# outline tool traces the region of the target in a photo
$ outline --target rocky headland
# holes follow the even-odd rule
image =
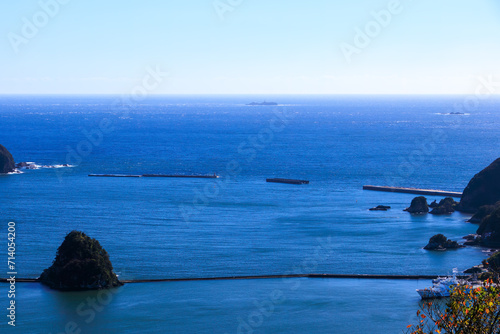
[[[500,204],[488,215],[484,217],[481,221],[480,225],[476,233],[480,236],[479,244],[490,247],[500,247]]]
[[[4,146],[0,144],[0,174],[3,174],[10,173],[15,171],[15,163],[12,155]]]
[[[478,245],[492,247],[500,247],[500,157],[472,178],[463,193],[460,203],[456,205],[456,209],[463,212],[474,214],[468,222],[481,224],[477,230],[476,235],[472,240],[470,237],[466,244],[471,245]]]
[[[496,283],[498,283],[498,279],[500,274],[500,251],[497,251],[492,254],[479,265],[477,265],[464,271],[464,273],[469,274],[473,274],[480,279],[478,280],[484,281],[488,279],[492,279]]]
[[[487,205],[481,206],[477,212],[468,220],[468,222],[476,224],[480,224],[483,219],[488,216],[495,211],[496,208],[500,207],[500,201],[492,205]]]
[[[457,207],[457,210],[466,213],[476,213],[482,206],[493,205],[500,200],[500,158],[499,158],[473,177],[465,188],[460,202]]]
[[[423,196],[415,197],[412,201],[410,206],[404,210],[414,214],[425,214],[429,212],[429,208],[431,208],[431,214],[437,215],[452,214],[455,210],[463,212],[475,214],[470,218],[469,222],[479,224],[476,234],[472,234],[465,237],[466,241],[463,245],[477,245],[491,247],[500,247],[500,157],[472,178],[463,192],[460,202],[456,202],[453,198],[449,197],[442,199],[438,204],[435,200],[428,206],[427,199]],[[426,249],[446,249],[450,248],[446,238],[440,234],[434,236],[426,247]]]

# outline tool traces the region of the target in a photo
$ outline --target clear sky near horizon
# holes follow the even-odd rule
[[[168,69],[169,75],[158,87],[147,92],[154,94],[473,94],[479,76],[500,74],[500,5],[497,0],[351,0],[347,1],[331,0],[296,1],[292,0],[125,0],[86,1],[68,0],[2,1],[0,15],[0,94],[126,94],[141,83],[150,68]],[[372,12],[383,13],[397,7],[391,17],[381,15],[378,24]]]

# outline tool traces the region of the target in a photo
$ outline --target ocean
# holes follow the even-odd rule
[[[413,216],[403,211],[416,195],[362,191],[362,185],[384,185],[462,191],[472,177],[499,156],[499,98],[484,99],[461,114],[451,114],[468,99],[464,96],[153,96],[137,101],[118,96],[1,96],[0,101],[0,143],[9,149],[16,161],[29,161],[41,165],[70,164],[68,168],[43,168],[0,177],[0,229],[7,239],[8,222],[16,223],[16,265],[18,278],[35,278],[52,263],[59,245],[70,230],[81,230],[101,243],[110,255],[115,271],[123,279],[192,278],[249,275],[278,275],[302,273],[444,275],[476,265],[486,257],[484,249],[471,247],[448,252],[430,252],[422,249],[433,234],[442,233],[454,241],[477,230],[477,226],[466,222],[469,216],[458,212],[448,216]],[[82,333],[132,333],[149,332],[188,333],[400,333],[414,318],[420,300],[414,289],[431,285],[429,280],[289,279],[217,281],[129,284],[103,296],[95,292],[73,293],[54,292],[34,283],[18,283],[16,331],[34,333],[67,333],[75,323]],[[92,178],[89,174],[151,174],[219,175],[219,179],[149,178]],[[272,177],[310,180],[308,185],[265,183]],[[101,301],[94,313],[86,312],[87,300],[94,297]],[[250,101],[278,101],[280,106],[246,106]],[[383,212],[367,210],[381,204],[393,207]],[[0,325],[0,331],[12,330],[5,320]],[[6,295],[9,285],[0,284]],[[441,198],[428,195],[429,202]],[[6,296],[1,305],[8,307]]]

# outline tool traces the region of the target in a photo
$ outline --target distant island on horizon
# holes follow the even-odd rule
[[[265,101],[263,102],[252,102],[245,105],[250,106],[276,106],[279,104],[275,102],[269,102]]]

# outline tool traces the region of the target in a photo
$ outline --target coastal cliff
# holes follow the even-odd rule
[[[56,257],[51,267],[45,269],[39,279],[41,283],[46,285],[53,289],[70,291],[103,289],[115,287],[122,285],[115,274],[107,252],[105,251],[97,240],[89,237],[82,232],[76,231],[72,231],[67,236],[57,251]]]
[[[2,145],[0,143],[0,174],[3,174],[13,172],[15,168],[15,163],[13,157],[9,151]]]
[[[499,158],[473,177],[463,192],[461,200],[456,209],[466,213],[476,213],[481,206],[492,205],[500,200],[500,158]]]
[[[481,236],[481,244],[488,246],[493,246],[495,247],[500,246],[500,205],[495,208],[493,212],[481,220],[481,223],[476,233]]]
[[[468,220],[470,223],[479,224],[481,223],[483,219],[491,214],[498,207],[500,207],[500,201],[493,205],[489,205],[481,206],[477,212]]]

